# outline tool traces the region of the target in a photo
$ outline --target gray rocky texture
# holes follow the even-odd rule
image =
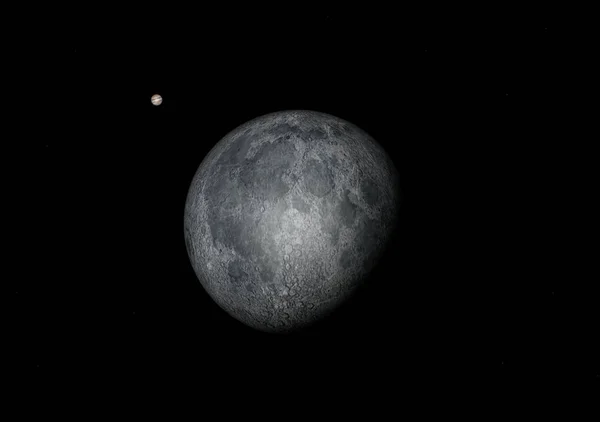
[[[236,319],[258,330],[270,332],[289,332],[316,322],[338,307],[364,280],[382,252],[396,224],[400,199],[397,173],[385,151],[366,133],[351,123],[327,114],[310,111],[283,111],[255,118],[228,133],[205,157],[191,182],[185,207],[184,226],[186,247],[193,268],[203,286],[216,303]]]

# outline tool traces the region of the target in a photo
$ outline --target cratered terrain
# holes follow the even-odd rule
[[[265,332],[284,333],[307,327],[329,315],[350,297],[367,277],[381,255],[396,225],[400,203],[399,183],[396,169],[383,148],[368,134],[353,124],[332,115],[311,111],[298,110],[272,113],[253,119],[230,132],[209,152],[200,165],[190,185],[184,211],[184,235],[189,259],[201,284],[216,303],[233,317],[251,327]]]

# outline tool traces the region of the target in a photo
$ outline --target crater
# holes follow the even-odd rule
[[[382,247],[385,242],[385,234],[379,222],[375,220],[367,219],[361,223],[362,226],[356,238],[357,242],[357,249],[360,256],[364,257],[363,266],[364,270],[368,273],[375,265],[379,258],[382,252]]]
[[[253,140],[257,139],[257,135],[248,129],[237,137],[229,146],[227,150],[219,157],[217,164],[240,164],[244,162],[249,149]]]
[[[234,260],[229,263],[228,268],[228,273],[230,277],[230,281],[237,284],[243,279],[247,277],[247,273],[243,269],[241,262],[238,260]]]
[[[292,199],[292,207],[300,212],[307,214],[310,210],[310,206],[298,196],[294,195]]]
[[[250,215],[243,215],[242,218],[230,216],[223,216],[221,212],[217,209],[213,209],[209,210],[209,226],[213,240],[214,245],[220,243],[226,247],[234,250],[241,256],[248,259],[252,257],[261,256],[265,253],[260,243],[253,234],[253,226]]]
[[[288,123],[275,124],[275,125],[268,129],[268,133],[276,137],[280,136],[284,136],[293,134],[299,134],[303,131],[298,127],[294,125],[291,125]]]
[[[240,181],[246,192],[251,192],[253,196],[262,201],[270,201],[278,199],[285,195],[291,188],[283,179],[289,167],[284,166],[268,167],[267,166],[259,167],[255,170],[250,167],[244,166],[240,173]]]
[[[327,136],[326,132],[319,128],[312,128],[308,133],[309,138],[313,140],[316,140],[325,139]]]
[[[184,235],[186,249],[188,256],[193,260],[195,255],[195,251],[194,251],[191,239],[191,235],[189,231],[186,228],[185,233],[185,237]]]
[[[339,263],[340,267],[344,269],[350,267],[353,260],[353,256],[352,252],[348,249],[345,249],[340,256]]]
[[[343,195],[338,207],[338,211],[343,225],[350,228],[353,224],[356,216],[356,205],[350,201],[349,196],[349,190],[345,190]]]
[[[331,131],[332,135],[336,138],[339,138],[343,136],[343,133],[339,124],[335,123],[331,124]]]
[[[314,159],[310,159],[305,163],[304,180],[305,190],[309,192],[320,199],[330,193],[334,184],[332,175],[330,170],[322,161],[318,161]]]
[[[376,183],[369,179],[364,179],[366,180],[361,181],[360,188],[365,203],[371,206],[375,205],[378,201],[380,196],[380,188]]]
[[[296,160],[296,155],[295,157],[296,150],[293,143],[287,141],[282,136],[271,143],[264,143],[256,154],[254,158],[257,162],[259,164],[272,167],[283,167],[288,168],[292,166]]]

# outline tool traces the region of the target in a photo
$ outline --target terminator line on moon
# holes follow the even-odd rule
[[[254,119],[229,132],[205,157],[192,180],[185,205],[184,232],[188,255],[196,275],[212,299],[229,314],[246,325],[265,332],[288,332],[308,326],[326,316],[346,300],[366,278],[383,251],[397,223],[400,195],[397,171],[384,150],[371,136],[356,126],[335,116],[313,111],[296,110],[272,113]]]

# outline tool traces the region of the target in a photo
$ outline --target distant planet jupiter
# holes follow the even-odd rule
[[[160,105],[162,102],[162,98],[160,95],[156,94],[152,96],[151,99],[152,104],[156,106]]]
[[[235,319],[258,330],[275,333],[285,333],[309,326],[327,316],[348,299],[365,280],[381,255],[396,225],[400,203],[398,172],[383,148],[368,134],[353,124],[334,116],[314,111],[297,110],[272,113],[254,119],[229,132],[204,158],[191,182],[184,210],[184,236],[190,262],[203,287],[217,304]]]

